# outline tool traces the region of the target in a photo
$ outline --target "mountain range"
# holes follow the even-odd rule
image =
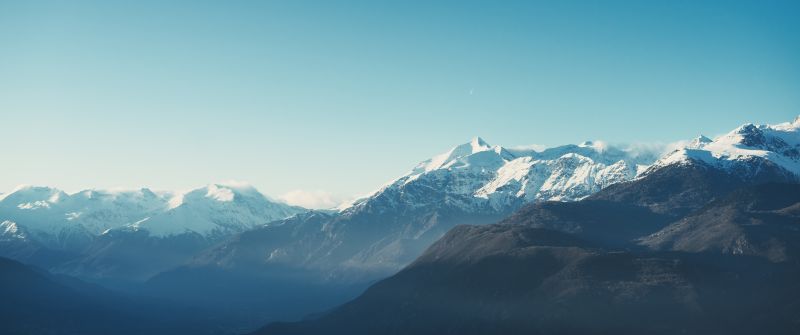
[[[405,175],[392,181],[375,192],[334,213],[310,213],[298,215],[273,224],[245,232],[198,257],[191,265],[198,266],[211,264],[236,266],[240,263],[249,269],[277,264],[324,272],[326,280],[350,280],[364,275],[373,278],[395,272],[413,260],[429,245],[458,223],[490,223],[508,215],[526,203],[541,201],[575,201],[586,197],[609,185],[633,179],[644,166],[654,161],[656,157],[587,143],[558,147],[541,151],[516,151],[489,145],[479,137],[455,147],[447,152],[422,162]],[[270,236],[270,243],[259,243],[254,251],[237,244],[259,235]],[[256,256],[265,254],[269,255],[266,259]]]
[[[87,190],[71,194],[48,187],[22,186],[0,198],[0,242],[4,247],[0,249],[0,254],[49,268],[55,271],[98,280],[110,278],[145,279],[159,272],[183,263],[195,253],[232,234],[306,211],[305,209],[271,201],[251,186],[237,183],[211,185],[186,192],[154,192],[148,189],[125,191]]]
[[[717,139],[670,152],[633,180],[615,184],[577,202],[539,202],[526,205],[495,225],[458,225],[398,273],[371,286],[365,293],[352,301],[311,319],[290,323],[271,323],[256,334],[624,334],[748,334],[753,333],[794,334],[800,331],[800,269],[797,248],[800,243],[800,187],[794,152],[800,145],[796,136],[800,122],[770,126],[745,125]]]
[[[272,323],[258,332],[266,334],[381,333],[701,333],[724,321],[732,332],[763,330],[786,334],[798,329],[797,260],[800,196],[800,118],[778,125],[744,125],[712,140],[703,136],[664,154],[593,142],[536,150],[495,147],[478,138],[424,161],[366,197],[332,211],[307,210],[272,201],[250,186],[237,183],[214,184],[188,192],[118,191],[91,190],[70,194],[46,187],[22,187],[0,197],[0,254],[52,272],[102,284],[132,295],[158,299],[215,313],[221,324],[238,324],[241,331],[279,320],[295,320],[314,312],[328,311],[294,323]],[[753,293],[736,295],[740,306],[727,306],[725,296],[748,289]],[[752,315],[758,322],[743,323],[744,315]]]

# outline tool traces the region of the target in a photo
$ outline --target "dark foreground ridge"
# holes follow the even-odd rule
[[[774,173],[744,180],[700,165],[675,165],[634,182],[613,186],[586,200],[575,203],[544,203],[528,205],[501,223],[483,226],[460,226],[452,230],[403,271],[376,284],[358,298],[315,319],[292,323],[272,323],[256,334],[750,334],[754,333],[793,334],[800,333],[800,214],[800,186]]]
[[[52,275],[42,270],[28,266],[0,256],[0,334],[8,335],[15,334],[74,334],[78,335],[125,334],[209,334],[219,333],[212,325],[212,316],[200,310],[149,299],[128,297],[92,284],[88,284],[69,277]]]

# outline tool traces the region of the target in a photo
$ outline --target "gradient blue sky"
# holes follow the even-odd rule
[[[184,189],[226,179],[248,180],[265,193],[276,196],[293,190],[318,190],[344,197],[366,193],[412,168],[417,162],[479,134],[490,143],[510,146],[528,144],[556,145],[598,138],[611,142],[669,142],[704,134],[716,135],[746,122],[779,123],[800,113],[800,1],[549,1],[545,2],[451,1],[185,1],[0,1],[0,193],[22,183],[52,185],[71,191],[89,187],[150,187],[158,189]]]

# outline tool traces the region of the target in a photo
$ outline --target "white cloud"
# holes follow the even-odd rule
[[[277,197],[288,204],[313,209],[328,209],[333,208],[350,199],[349,198],[326,191],[320,190],[301,190],[300,189],[291,191]]]
[[[673,151],[687,146],[692,141],[686,140],[677,141],[668,143],[660,142],[638,142],[629,144],[623,147],[624,150],[637,155],[653,155],[659,157]]]

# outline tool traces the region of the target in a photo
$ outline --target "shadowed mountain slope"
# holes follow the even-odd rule
[[[713,202],[689,216],[668,226],[662,230],[642,239],[641,243],[654,249],[690,252],[707,252],[721,254],[748,255],[763,257],[775,262],[791,262],[798,263],[800,254],[800,184],[780,184],[771,183],[740,189],[721,199]]]
[[[585,200],[573,203],[550,202],[527,205],[499,224],[455,227],[403,271],[370,287],[362,296],[316,319],[293,323],[272,323],[256,334],[623,334],[744,334],[753,333],[792,334],[800,331],[800,267],[790,260],[796,247],[797,209],[800,193],[797,184],[758,184],[773,180],[794,181],[792,177],[767,169],[747,179],[700,162],[665,166],[634,181],[612,186]],[[742,228],[753,252],[727,252],[728,233],[716,227],[740,227],[744,225],[731,211],[756,218],[746,222],[757,228]],[[666,231],[679,231],[667,242],[638,244]],[[710,242],[709,249],[671,247]],[[694,241],[695,230],[710,238]],[[694,229],[674,229],[675,224]]]

